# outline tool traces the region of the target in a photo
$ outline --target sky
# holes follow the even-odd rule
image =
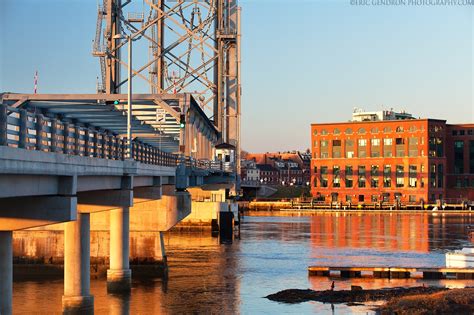
[[[355,107],[371,110],[393,109],[408,111],[417,117],[445,119],[450,123],[474,123],[474,5],[437,6],[423,5],[377,5],[382,0],[366,0],[370,5],[352,5],[357,0],[239,0],[242,7],[242,149],[253,152],[304,150],[310,146],[310,123],[348,121]],[[91,46],[95,31],[97,1],[93,0],[0,0],[0,91],[21,92],[32,92],[34,71],[40,72],[39,93],[94,93],[99,68],[98,61],[91,56]]]

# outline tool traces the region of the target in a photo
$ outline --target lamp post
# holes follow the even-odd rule
[[[127,146],[126,159],[133,159],[132,148],[132,39],[130,35],[118,34],[112,37],[115,39],[127,39],[128,43],[128,77],[127,98]]]

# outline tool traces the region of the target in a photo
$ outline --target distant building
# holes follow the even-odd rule
[[[404,111],[396,112],[392,110],[372,111],[365,111],[359,108],[355,108],[352,115],[352,122],[375,121],[399,120],[414,119],[412,115]]]
[[[311,124],[312,151],[311,172],[311,191],[313,196],[321,200],[348,203],[394,202],[399,199],[402,203],[434,202],[451,198],[474,200],[474,124],[458,125],[447,125],[445,120],[427,119],[385,119],[382,115],[383,119],[358,121],[339,123]]]
[[[252,160],[259,164],[268,164],[278,169],[280,172],[279,184],[283,183],[286,185],[294,184],[295,185],[309,185],[311,177],[310,167],[311,163],[311,153],[304,153],[297,151],[291,151],[293,152],[248,153],[246,157],[246,161]],[[290,169],[288,174],[288,164]]]
[[[276,185],[280,184],[280,171],[276,168],[269,164],[257,164],[257,167],[259,171],[259,174],[261,183],[268,185]]]

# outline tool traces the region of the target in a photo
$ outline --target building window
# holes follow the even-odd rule
[[[345,187],[348,188],[352,188],[353,186],[353,167],[348,165],[346,165],[345,170]]]
[[[453,136],[457,136],[458,135],[458,131],[456,130],[452,130],[452,134]]]
[[[436,188],[436,165],[434,164],[433,163],[430,167],[430,187]]]
[[[371,202],[378,202],[378,195],[371,195]]]
[[[351,128],[347,128],[345,131],[345,134],[349,134],[347,135],[353,134],[353,130]]]
[[[379,166],[377,165],[372,165],[371,168],[371,187],[374,188],[378,188],[379,186]]]
[[[402,165],[396,165],[396,187],[399,188],[403,187],[405,186],[404,177],[404,166]]]
[[[437,172],[438,184],[438,188],[443,188],[444,176],[444,168],[443,164],[438,164]]]
[[[415,126],[410,126],[409,131],[412,132],[416,132],[417,131],[417,127]]]
[[[375,127],[371,129],[371,133],[375,134],[379,132],[378,128]]]
[[[380,143],[380,139],[371,139],[371,157],[379,157],[381,156]]]
[[[321,166],[320,169],[320,181],[321,187],[328,187],[328,167],[326,166]]]
[[[359,166],[358,169],[358,187],[361,188],[366,187],[366,170],[365,166]]]
[[[352,196],[350,195],[346,195],[345,200],[346,198],[346,202],[351,203],[352,201]]]
[[[358,198],[359,202],[364,202],[365,196],[363,195],[359,195]]]
[[[418,140],[420,140],[416,137],[410,137],[412,138],[408,138],[409,150],[409,152],[408,156],[410,157],[414,157],[418,156]]]
[[[338,166],[333,166],[333,187],[339,188],[340,186],[340,167]]]
[[[474,130],[473,129],[469,129],[467,132],[468,135],[470,136],[474,134]]]
[[[393,139],[389,138],[385,138],[387,139],[383,139],[384,147],[383,149],[384,153],[384,157],[392,157],[392,151]]]
[[[333,134],[338,135],[341,133],[339,129],[337,128],[336,127],[333,131]]]
[[[409,202],[416,202],[416,195],[409,195]]]
[[[318,132],[316,129],[314,130],[313,131],[313,135],[316,136],[317,136]]]
[[[402,126],[397,126],[396,128],[396,132],[399,133],[403,132],[404,130]]]
[[[416,188],[417,186],[417,166],[415,165],[409,165],[409,187],[412,188]]]
[[[470,173],[473,174],[474,174],[474,140],[470,140],[469,143],[469,157]]]
[[[396,138],[396,156],[399,157],[404,157],[405,155],[405,139],[403,138]]]
[[[333,140],[332,143],[333,147],[332,148],[332,158],[341,158],[341,140]]]
[[[359,139],[358,142],[358,157],[361,158],[365,158],[367,156],[366,151],[367,143],[367,139]]]
[[[363,128],[359,128],[358,130],[358,134],[365,134],[366,132],[367,131]]]
[[[428,155],[431,157],[443,157],[444,153],[443,152],[443,141],[441,138],[435,137],[430,137],[429,142],[429,151]]]
[[[391,127],[388,127],[388,126],[384,128],[384,133],[388,133],[392,132],[392,131]]]
[[[326,140],[322,140],[320,143],[320,150],[321,158],[329,158],[329,154],[328,141]]]
[[[465,134],[465,130],[460,130],[459,133],[460,136],[464,136]]]
[[[345,141],[346,146],[345,147],[346,154],[346,158],[353,158],[354,156],[354,140],[351,140],[349,139]]]
[[[325,129],[322,129],[321,131],[321,135],[327,135],[328,133],[329,132]]]
[[[384,187],[387,188],[391,187],[391,166],[389,165],[385,165],[384,168],[384,177],[383,181],[384,183]]]
[[[454,142],[454,173],[457,174],[463,174],[464,172],[464,141],[460,140],[458,140]]]
[[[314,176],[313,183],[313,187],[317,187],[317,176]]]

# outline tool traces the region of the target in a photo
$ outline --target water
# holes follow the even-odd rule
[[[312,302],[290,305],[269,301],[264,296],[288,288],[328,289],[334,280],[336,289],[348,289],[353,284],[368,288],[403,286],[417,286],[422,284],[456,286],[474,285],[474,281],[402,279],[333,279],[307,276],[307,266],[312,265],[362,265],[439,266],[444,265],[444,253],[449,250],[471,245],[465,232],[466,225],[474,224],[474,217],[469,215],[417,214],[348,214],[341,213],[291,217],[279,216],[257,216],[245,217],[242,229],[242,239],[230,245],[220,245],[217,239],[210,237],[208,232],[188,233],[167,233],[166,238],[169,260],[169,277],[166,282],[160,279],[133,281],[132,293],[129,297],[107,295],[105,280],[91,280],[91,291],[95,298],[95,314],[230,314],[234,313],[251,314],[360,314],[372,313],[371,305],[351,307],[340,304],[333,305]],[[20,314],[49,314],[61,312],[62,280],[48,281],[30,281],[14,282],[14,312]]]

